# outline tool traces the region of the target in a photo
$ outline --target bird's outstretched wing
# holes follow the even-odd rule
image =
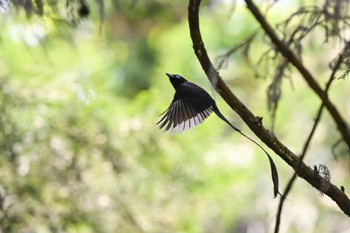
[[[174,96],[174,98],[171,104],[166,111],[161,114],[162,118],[160,120],[157,124],[161,129],[164,128],[164,132],[170,131],[171,135],[177,132],[180,134],[185,131],[202,123],[213,111],[213,105],[215,102],[204,90],[195,84],[187,82],[179,88],[178,88]]]
[[[171,130],[170,133],[171,135],[177,132],[180,134],[185,131],[202,123],[212,112],[211,106],[200,111],[196,111],[192,104],[190,99],[181,99],[172,102],[168,109],[162,114],[162,117],[158,123],[160,129],[164,128],[164,132]]]

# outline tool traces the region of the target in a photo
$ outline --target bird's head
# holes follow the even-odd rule
[[[176,74],[171,74],[167,73],[165,74],[169,77],[170,81],[175,89],[176,90],[179,86],[180,85],[188,80],[186,80],[186,79],[181,76]]]

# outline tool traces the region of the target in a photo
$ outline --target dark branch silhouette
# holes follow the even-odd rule
[[[302,64],[301,60],[297,57],[293,51],[289,49],[287,45],[281,40],[280,40],[271,26],[267,22],[264,17],[255,5],[252,0],[245,0],[248,8],[270,39],[275,46],[278,51],[297,69],[313,91],[316,93],[323,103],[335,122],[339,131],[341,134],[343,139],[346,143],[350,150],[350,132],[347,124],[332,102],[329,100],[327,95],[325,91],[324,92],[313,76],[306,67]]]
[[[319,173],[303,163],[297,155],[290,150],[262,125],[261,121],[249,110],[227,86],[212,63],[207,53],[201,34],[199,24],[199,8],[201,1],[199,0],[190,0],[188,8],[188,18],[191,37],[194,51],[204,71],[214,88],[225,101],[242,119],[248,126],[263,142],[296,171],[297,175],[303,178],[311,185],[328,196],[337,203],[339,207],[346,215],[350,216],[350,201],[343,191],[336,186],[330,183],[325,191],[323,187],[324,179]],[[281,48],[287,56],[285,57],[294,65],[298,65],[299,69],[306,72],[306,76],[311,79],[311,83],[318,92],[328,110],[338,117],[336,121],[337,124],[346,125],[345,123],[337,111],[333,111],[335,108],[315,81],[314,81],[312,76],[300,62],[296,56],[286,47],[282,44]],[[281,43],[280,41],[269,26],[251,1],[247,1],[255,12],[264,23],[264,26],[270,30],[275,37],[274,38],[273,42]],[[342,131],[344,134],[348,134],[346,126]]]

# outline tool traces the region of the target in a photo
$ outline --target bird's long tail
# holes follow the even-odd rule
[[[243,136],[248,139],[255,144],[261,149],[262,149],[268,158],[269,160],[271,171],[271,175],[274,187],[274,197],[276,197],[278,193],[279,194],[280,194],[279,189],[279,181],[277,169],[271,157],[268,153],[261,145],[251,138],[245,134],[239,129],[230,123],[222,114],[216,106],[216,110],[214,106],[213,112],[214,111],[215,112],[217,116],[225,122],[232,128]]]

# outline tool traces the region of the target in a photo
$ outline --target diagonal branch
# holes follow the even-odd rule
[[[326,92],[322,90],[322,89],[312,75],[292,51],[288,47],[284,42],[279,39],[274,30],[267,22],[264,17],[255,5],[252,0],[245,0],[247,6],[250,11],[254,16],[261,26],[267,35],[268,35],[278,51],[291,63],[293,64],[303,77],[310,87],[318,96],[332,117],[336,124],[338,129],[341,134],[343,139],[346,143],[350,150],[350,132],[347,124],[338,111],[334,104],[329,100]]]
[[[281,197],[278,208],[276,218],[275,227],[274,232],[277,233],[279,232],[279,228],[281,220],[281,216],[284,203],[287,197],[287,196],[291,190],[294,183],[297,177],[297,171],[295,171],[293,175],[290,179],[286,187],[285,191]],[[325,106],[323,102],[320,106],[315,119],[313,126],[305,143],[303,147],[302,153],[300,157],[300,162],[302,162],[305,156],[310,144],[315,132],[318,125],[322,116],[323,110]],[[329,89],[330,89],[331,85],[335,79],[336,72],[338,71],[343,61],[343,53],[339,55],[339,56],[333,69],[329,79],[326,85],[325,92],[326,93],[328,93]],[[348,43],[347,42],[343,51],[346,52],[350,44]]]
[[[275,136],[264,127],[258,117],[254,116],[252,112],[235,96],[227,86],[213,65],[207,53],[201,34],[199,26],[199,8],[201,1],[199,0],[189,0],[188,13],[189,28],[195,54],[208,78],[211,82],[214,88],[231,108],[235,111],[255,134],[270,148],[295,170],[296,170],[298,175],[307,181],[310,185],[323,192],[337,203],[340,209],[348,216],[350,216],[350,199],[345,194],[345,193],[336,186],[330,183],[327,190],[322,190],[321,186],[324,180],[320,175],[300,160],[298,156],[281,143]]]

